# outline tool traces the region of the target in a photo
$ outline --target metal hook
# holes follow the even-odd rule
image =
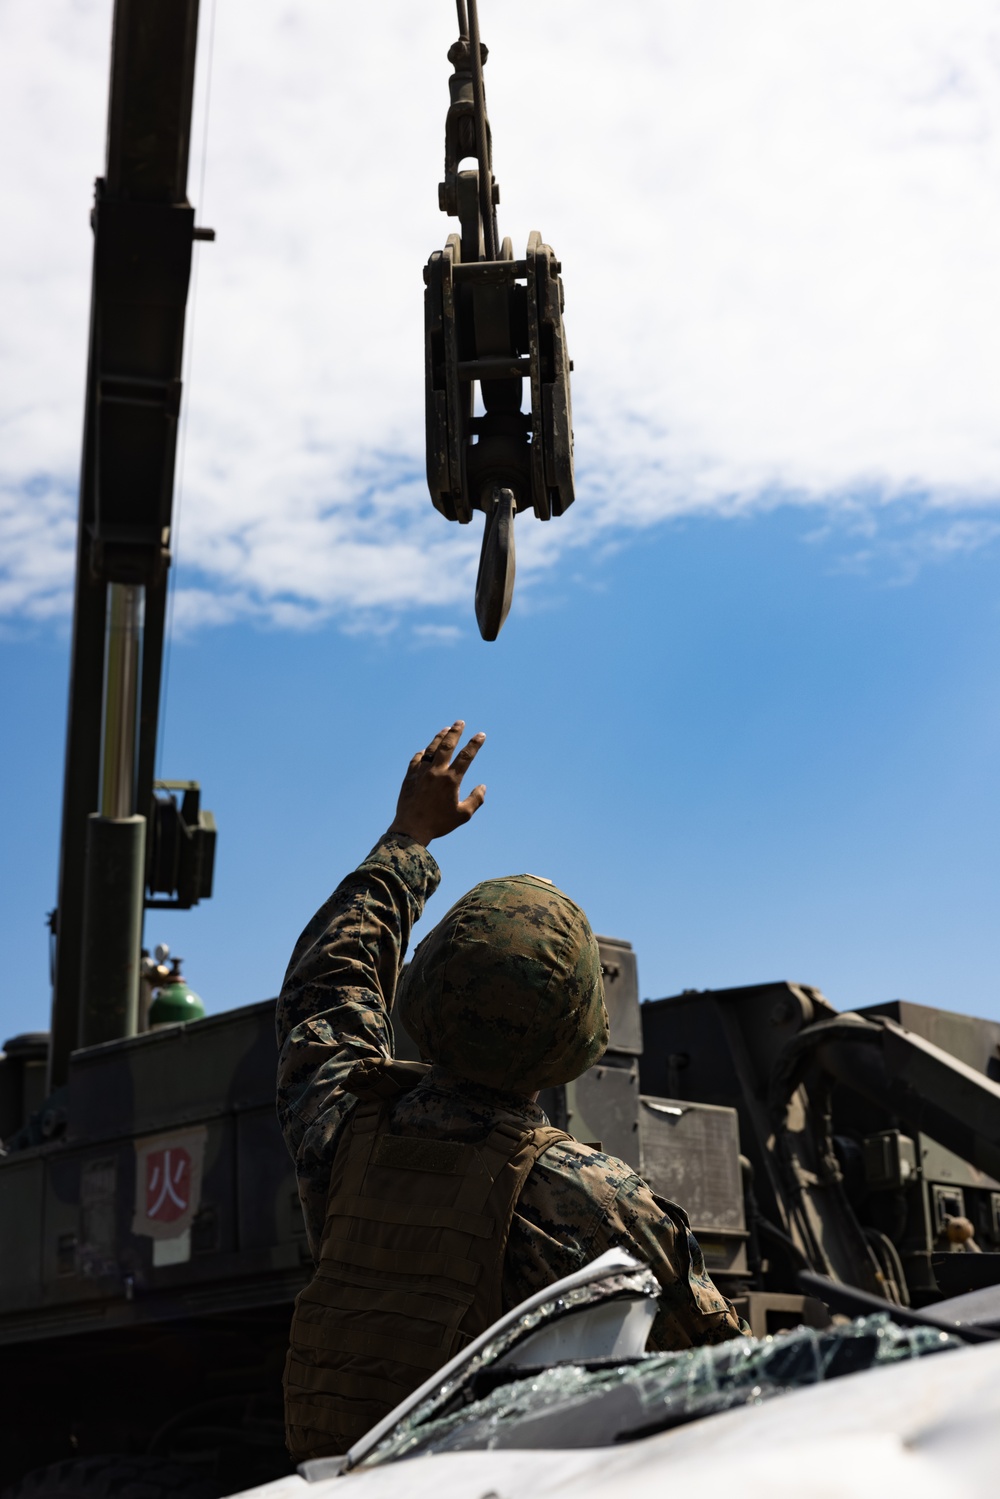
[[[517,505],[512,489],[496,486],[493,490],[486,518],[475,595],[475,611],[481,637],[488,642],[496,639],[510,609],[514,586],[516,562],[515,557],[514,521]]]

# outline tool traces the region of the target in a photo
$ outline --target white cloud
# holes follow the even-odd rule
[[[836,0],[687,0],[606,7],[593,0],[482,0],[503,230],[520,246],[537,226],[564,260],[577,434],[578,503],[562,521],[517,524],[521,580],[551,568],[566,549],[691,511],[733,513],[783,500],[832,507],[922,506],[965,516],[923,548],[941,556],[993,537],[972,515],[1000,504],[1000,8],[991,0]],[[357,627],[380,628],[410,606],[469,607],[479,537],[433,513],[422,482],[421,264],[453,227],[436,209],[454,10],[449,0],[348,7],[296,0],[218,0],[205,201],[199,204],[201,120],[197,121],[189,192],[219,241],[200,247],[180,526],[181,588],[175,616],[187,626],[254,615],[300,627],[335,612]],[[0,326],[0,610],[43,617],[66,609],[89,293],[89,180],[101,170],[111,0],[8,0],[0,13],[0,121],[8,224],[0,248],[6,311]]]
[[[67,616],[72,604],[71,577],[76,537],[73,496],[66,489],[43,478],[12,487],[0,486],[0,538],[3,544],[0,565],[0,617],[20,615],[37,621]]]

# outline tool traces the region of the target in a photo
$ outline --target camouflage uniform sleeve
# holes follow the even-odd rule
[[[660,1282],[659,1309],[647,1345],[650,1350],[671,1351],[697,1345],[718,1343],[743,1334],[749,1335],[749,1328],[739,1317],[732,1303],[721,1294],[706,1270],[703,1254],[683,1209],[654,1193],[647,1183],[634,1174],[615,1199],[609,1246],[626,1248],[650,1265]]]
[[[296,1172],[310,1246],[316,1254],[324,1220],[330,1169],[342,1125],[356,1100],[343,1089],[343,1081],[360,1059],[392,1057],[393,1041],[389,1012],[412,928],[440,880],[439,866],[425,847],[400,834],[386,834],[356,870],[345,878],[308,924],[294,947],[277,1004],[276,1023],[279,1052],[277,1088],[278,1117]]]
[[[621,1248],[649,1264],[661,1283],[660,1306],[647,1346],[652,1351],[671,1351],[723,1341],[750,1331],[707,1274],[701,1249],[681,1208],[659,1196],[625,1162],[577,1142],[564,1141],[544,1153],[530,1175],[517,1205],[504,1268],[505,1304],[513,1305],[552,1281],[588,1263],[610,1248]]]

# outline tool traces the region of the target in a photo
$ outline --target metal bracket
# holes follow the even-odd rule
[[[212,894],[216,840],[216,826],[213,814],[200,806],[200,784],[195,781],[156,780],[148,822],[149,832],[146,872],[145,909],[189,909]],[[176,792],[184,793],[179,806]],[[155,898],[166,894],[169,899]]]

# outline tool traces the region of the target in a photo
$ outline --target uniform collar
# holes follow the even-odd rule
[[[545,1113],[538,1104],[523,1095],[489,1088],[475,1082],[461,1078],[441,1066],[432,1065],[431,1069],[418,1083],[411,1096],[433,1094],[457,1109],[469,1109],[478,1114],[486,1110],[499,1121],[508,1119],[532,1128],[548,1123]]]

